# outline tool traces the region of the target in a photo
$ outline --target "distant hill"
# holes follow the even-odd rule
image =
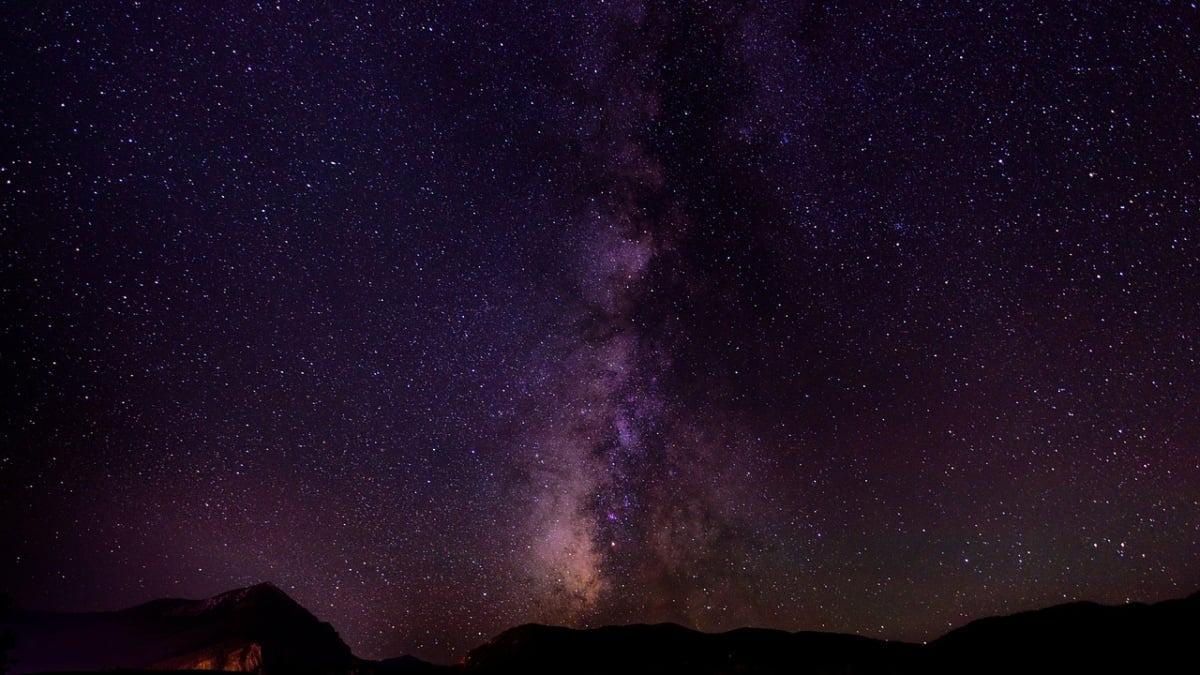
[[[255,672],[263,675],[310,674],[381,675],[420,674],[501,675],[797,674],[895,675],[979,673],[1158,673],[1195,671],[1194,647],[1200,644],[1200,595],[1148,605],[1103,606],[1091,603],[1075,603],[973,622],[925,645],[875,640],[852,635],[745,628],[718,634],[701,633],[675,624],[613,626],[582,630],[531,624],[509,629],[471,652],[459,666],[435,666],[407,656],[378,662],[356,659],[334,631],[273,585],[262,584],[201,600],[159,600],[117,612],[75,614],[16,611],[13,621],[16,643],[13,674],[55,671],[98,671],[130,673],[148,670],[221,670]]]
[[[775,630],[746,628],[718,634],[706,634],[672,624],[601,627],[584,631],[538,625],[525,625],[505,632],[490,642],[472,651],[463,664],[468,673],[520,673],[531,675],[566,673],[589,675],[625,673],[835,673],[852,672],[861,674],[907,672],[897,668],[916,661],[920,647],[916,645],[879,641],[857,636],[827,633],[790,633]]]
[[[1118,606],[1104,606],[1087,602],[1072,603],[1008,616],[980,619],[949,633],[930,644],[931,661],[944,672],[966,672],[959,668],[969,666],[974,673],[1145,673],[1200,672],[1196,654],[1200,641],[1200,592],[1187,598],[1151,604],[1134,603]]]
[[[964,626],[927,645],[880,641],[856,636],[824,633],[799,633],[747,628],[719,634],[704,634],[672,624],[620,626],[583,630],[531,625],[511,629],[470,653],[463,665],[470,674],[517,673],[528,675],[571,673],[577,675],[676,673],[711,675],[730,673],[757,674],[853,674],[1104,673],[1196,672],[1195,648],[1200,645],[1200,593],[1187,598],[1149,605],[1137,604],[1109,607],[1088,603],[1076,603],[1008,616],[983,619]],[[1173,664],[1186,664],[1182,671]]]
[[[14,674],[48,671],[78,671],[122,669],[254,671],[308,673],[347,671],[353,664],[352,653],[330,625],[322,622],[272,584],[260,584],[201,600],[162,599],[116,612],[81,613],[15,612],[12,621],[16,641],[12,655]]]

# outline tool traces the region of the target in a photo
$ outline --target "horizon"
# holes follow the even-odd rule
[[[608,1],[603,3],[351,0],[332,8],[277,3],[103,4],[70,1],[6,12],[0,20],[0,312],[5,317],[0,354],[0,585],[27,607],[113,607],[133,598],[215,593],[270,578],[367,656],[407,653],[441,663],[511,626],[674,622],[708,632],[748,625],[928,640],[968,620],[1077,599],[1163,601],[1200,587],[1200,133],[1194,94],[1200,81],[1200,9],[1190,3],[884,3],[856,9],[818,3]]]
[[[920,643],[888,641],[841,633],[797,632],[747,627],[711,634],[674,623],[610,625],[582,628],[529,624],[508,628],[455,661],[475,672],[562,672],[563,659],[590,662],[592,672],[629,672],[629,668],[707,663],[711,672],[728,672],[708,659],[752,672],[804,663],[841,664],[871,672],[925,672],[931,666],[951,673],[978,666],[981,653],[994,672],[1008,672],[992,661],[994,650],[1015,651],[1005,668],[1030,664],[1021,645],[1034,650],[1043,667],[1059,668],[1064,663],[1130,667],[1150,661],[1164,667],[1183,659],[1200,615],[1200,592],[1158,603],[1106,605],[1083,601],[975,620],[932,641]],[[375,666],[405,672],[424,667],[410,655],[395,654],[377,661],[357,659],[332,626],[323,623],[271,583],[262,583],[197,600],[163,599],[100,615],[19,611],[12,617],[2,655],[15,672],[79,672],[98,669],[160,672],[179,669],[286,672],[322,664],[327,672],[354,672]]]
[[[532,622],[512,625],[488,637],[450,661],[427,661],[443,665],[458,663],[476,648],[488,644],[510,631],[530,626],[557,628],[579,631],[618,627],[648,627],[671,626],[708,635],[716,635],[743,630],[777,631],[792,634],[814,633],[829,635],[847,635],[885,642],[914,645],[928,644],[960,629],[983,620],[1018,616],[1055,608],[1079,605],[1113,608],[1129,606],[1150,606],[1165,602],[1186,600],[1200,595],[1200,589],[1180,596],[1148,601],[1127,598],[1121,602],[1105,603],[1087,599],[1066,600],[1024,609],[1018,609],[1002,614],[992,614],[969,618],[928,639],[909,640],[829,630],[792,629],[754,625],[745,625],[719,630],[705,630],[675,621],[653,622],[633,622],[593,625],[569,625]],[[16,606],[12,608],[23,612],[58,614],[113,614],[135,609],[159,601],[182,601],[192,603],[200,603],[260,587],[269,587],[281,592],[319,621],[327,623],[344,639],[336,624],[328,621],[293,598],[290,592],[268,579],[243,587],[234,588],[206,597],[156,597],[114,608],[79,611],[67,609],[52,609]],[[371,660],[382,660],[414,655],[407,653],[389,654],[380,656],[364,657],[350,646],[354,656]]]

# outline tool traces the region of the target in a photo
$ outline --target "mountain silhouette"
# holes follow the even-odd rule
[[[12,657],[14,674],[48,671],[82,671],[107,669],[214,670],[252,671],[274,673],[321,673],[349,671],[353,664],[352,653],[330,625],[320,621],[273,584],[263,583],[201,600],[161,599],[120,611],[88,613],[15,612],[12,621],[16,639]]]
[[[1194,663],[1194,646],[1200,643],[1200,595],[1148,605],[1134,604],[1112,607],[1089,603],[1074,603],[1002,617],[982,619],[955,630],[929,644],[920,645],[876,640],[850,635],[745,628],[718,634],[704,634],[674,624],[617,626],[578,630],[532,624],[511,629],[471,652],[462,665],[469,673],[520,673],[528,675],[572,673],[577,675],[687,673],[695,675],[741,674],[868,674],[1051,673],[1184,672],[1176,664]]]
[[[1200,644],[1200,595],[1157,603],[1108,606],[1082,602],[974,621],[926,645],[883,641],[853,635],[746,628],[711,635],[673,624],[610,626],[582,630],[528,623],[508,630],[475,649],[457,666],[436,666],[408,656],[380,661],[358,660],[329,624],[322,622],[272,584],[260,584],[201,600],[162,599],[117,612],[84,613],[14,612],[11,621],[17,644],[12,655],[14,675],[38,672],[176,670],[228,670],[273,675],[299,674],[380,675],[412,674],[507,675],[794,674],[899,675],[969,673],[1049,673],[1192,672],[1194,645]]]
[[[1195,647],[1200,644],[1200,592],[1186,598],[1161,602],[1152,605],[1133,603],[1117,606],[1105,606],[1088,602],[1071,603],[1013,615],[980,619],[949,633],[930,644],[931,662],[942,672],[964,672],[961,668],[970,664],[971,672],[984,673],[1142,672],[1147,673],[1187,672],[1195,669]],[[1180,671],[1179,664],[1194,664]]]
[[[530,675],[560,673],[595,675],[614,673],[765,673],[825,672],[886,673],[901,672],[897,666],[915,661],[918,645],[874,640],[858,636],[827,633],[789,633],[777,630],[746,628],[718,634],[705,634],[673,624],[616,626],[578,630],[532,624],[509,630],[490,642],[472,651],[463,664],[469,673],[524,673]]]

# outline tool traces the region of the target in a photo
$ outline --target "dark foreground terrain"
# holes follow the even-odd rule
[[[199,601],[159,600],[118,612],[73,614],[16,611],[11,621],[16,645],[10,657],[13,673],[78,672],[134,673],[226,670],[278,675],[289,673],[338,673],[366,675],[392,673],[650,674],[775,674],[1039,673],[1196,672],[1196,646],[1200,644],[1200,595],[1148,605],[1103,606],[1083,601],[1015,615],[978,620],[925,645],[874,640],[850,635],[745,628],[718,634],[702,633],[673,624],[614,626],[583,630],[530,624],[511,629],[472,651],[459,666],[437,666],[408,657],[378,661],[359,660],[332,629],[271,584],[262,584]]]

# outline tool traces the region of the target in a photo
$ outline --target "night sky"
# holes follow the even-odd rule
[[[971,619],[1078,599],[1158,601],[1200,589],[1200,10],[1195,2],[500,2],[340,2],[320,8],[288,2],[16,2],[4,10],[0,29],[0,585],[23,607],[109,610],[164,596],[196,598],[269,579],[336,628],[360,657],[414,655],[449,662],[507,627],[534,620],[576,626],[671,620],[708,631],[751,625],[925,641]]]

